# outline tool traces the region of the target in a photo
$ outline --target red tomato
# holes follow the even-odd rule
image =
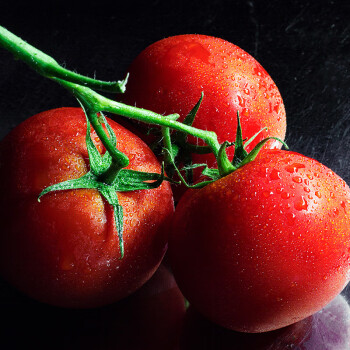
[[[133,62],[129,68],[130,75],[125,94],[121,97],[123,102],[163,114],[180,113],[180,122],[189,113],[204,91],[204,97],[193,125],[198,128],[216,131],[220,143],[235,140],[237,124],[237,111],[239,111],[245,139],[250,138],[266,126],[269,130],[262,132],[255,142],[248,147],[248,151],[259,141],[268,136],[273,136],[284,139],[286,128],[286,118],[284,106],[281,96],[274,82],[262,66],[249,54],[233,44],[218,38],[202,35],[179,35],[158,41],[146,48]],[[214,155],[192,155],[193,161],[200,163],[206,162],[211,166],[215,165]],[[281,144],[276,141],[270,141],[265,148],[280,148]],[[228,151],[229,157],[233,157],[233,146]],[[190,137],[191,142],[198,143]]]
[[[0,162],[2,171],[0,177],[1,198],[0,271],[7,280],[25,293],[43,302],[66,307],[93,307],[110,303],[122,298],[136,290],[150,278],[161,261],[167,246],[167,222],[173,212],[173,203],[170,185],[165,182],[157,189],[118,193],[119,202],[124,208],[124,234],[125,256],[121,260],[118,238],[112,208],[96,190],[86,189],[59,191],[48,193],[38,202],[39,193],[49,185],[80,177],[88,171],[89,165],[85,140],[86,120],[81,108],[61,108],[41,113],[25,121],[11,132],[0,144]],[[138,137],[114,122],[109,121],[117,137],[117,147],[129,157],[131,169],[150,172],[160,172],[160,165],[151,151]],[[102,154],[104,149],[96,134],[91,136]]]
[[[260,332],[274,330],[298,321],[318,311],[339,293],[348,281],[350,254],[350,190],[343,180],[325,166],[314,160],[293,152],[277,150],[263,150],[256,159],[227,176],[199,190],[189,190],[180,201],[175,212],[169,243],[169,255],[175,278],[184,295],[195,308],[212,321],[227,328],[245,332]]]

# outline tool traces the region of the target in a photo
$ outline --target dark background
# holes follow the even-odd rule
[[[190,33],[206,34],[223,38],[239,46],[257,59],[272,77],[279,89],[284,100],[287,116],[287,134],[286,141],[291,149],[317,159],[332,169],[350,184],[350,2],[341,0],[327,1],[275,1],[242,0],[222,1],[137,1],[129,0],[119,4],[117,0],[112,4],[97,0],[90,4],[57,2],[57,4],[28,2],[24,4],[14,2],[0,5],[0,24],[53,57],[68,68],[83,74],[105,80],[118,80],[124,78],[128,66],[138,53],[153,42],[172,35]],[[11,54],[0,48],[0,139],[21,121],[41,111],[64,106],[77,106],[77,102],[64,89],[34,72],[21,62],[14,60]]]

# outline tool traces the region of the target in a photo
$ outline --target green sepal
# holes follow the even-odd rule
[[[255,140],[258,135],[264,131],[267,131],[268,130],[267,127],[265,127],[260,130],[258,132],[245,142],[244,143],[244,149],[246,149],[249,144]]]
[[[113,185],[116,191],[121,192],[125,192],[138,190],[142,190],[153,189],[159,187],[164,180],[173,183],[177,183],[169,178],[165,176],[164,168],[164,164],[162,164],[161,174],[155,173],[149,173],[126,169],[122,169],[118,174],[116,183]]]
[[[287,150],[288,148],[287,144],[282,140],[276,137],[268,137],[259,142],[253,149],[253,150],[248,153],[245,149],[262,131],[267,130],[267,128],[263,128],[249,139],[248,141],[244,143],[242,132],[241,124],[239,114],[237,110],[237,126],[236,139],[234,144],[235,148],[234,156],[232,162],[233,165],[236,169],[254,160],[260,151],[267,142],[272,139],[276,140],[280,142],[284,145]]]
[[[248,154],[248,153],[244,148],[244,143],[242,133],[242,129],[239,114],[238,110],[237,113],[237,124],[236,139],[234,143],[235,147],[234,157],[233,158],[232,163],[234,167],[238,167],[241,162]]]
[[[267,137],[258,143],[248,155],[242,160],[238,166],[239,167],[240,167],[252,161],[256,158],[258,154],[265,144],[267,142],[272,139],[276,140],[282,143],[287,150],[289,149],[286,143],[282,140],[276,137]]]
[[[202,175],[206,176],[212,179],[213,180],[217,180],[221,177],[220,176],[218,169],[213,168],[209,168],[207,164],[205,163],[196,163],[198,164],[193,164],[182,168],[181,171],[185,170],[192,170],[196,168],[202,167],[204,168],[202,171]]]
[[[76,179],[72,179],[46,187],[38,196],[38,201],[40,202],[41,197],[50,192],[56,191],[80,189],[96,189],[106,200],[113,208],[115,223],[118,235],[121,259],[124,255],[123,224],[123,209],[118,200],[117,192],[123,192],[152,189],[159,187],[164,180],[174,182],[165,175],[164,164],[162,164],[161,174],[148,172],[144,172],[127,169],[119,169],[114,181],[110,183],[103,182],[103,175],[110,170],[110,167],[113,166],[113,159],[107,150],[103,156],[98,151],[91,137],[91,127],[89,119],[87,118],[86,144],[90,163],[90,169],[86,174],[81,177]],[[110,143],[115,147],[116,145],[116,137],[114,132],[107,122],[102,113],[99,117],[99,122],[105,125],[108,133]]]
[[[165,158],[167,165],[167,172],[172,176],[174,172],[178,172],[178,169],[176,169],[175,160],[176,159],[184,165],[186,179],[181,175],[180,179],[183,181],[186,186],[189,186],[188,182],[193,183],[193,172],[190,166],[192,164],[192,160],[191,153],[208,153],[208,147],[204,146],[191,145],[187,140],[188,136],[186,133],[177,131],[173,132],[171,136],[170,133],[169,128],[162,128],[162,132],[166,151],[165,152]],[[197,113],[203,99],[204,93],[202,92],[199,100],[187,115],[184,119],[182,123],[191,127],[197,114]]]
[[[50,192],[57,191],[65,190],[82,189],[90,189],[97,188],[99,184],[100,183],[96,180],[96,176],[90,172],[89,172],[77,179],[72,179],[46,187],[39,195],[38,197],[38,201],[40,202],[40,198],[46,194]]]
[[[120,251],[121,257],[122,259],[124,256],[124,251],[123,228],[123,209],[121,205],[119,203],[117,194],[115,189],[114,186],[107,185],[102,183],[99,187],[99,191],[101,194],[113,208],[115,223],[117,231],[119,242]]]
[[[180,179],[181,183],[185,185],[188,188],[201,188],[205,186],[210,183],[214,182],[216,180],[212,180],[204,181],[199,183],[193,184],[189,184],[183,176],[180,169],[179,169],[175,163],[175,162],[171,155],[169,154],[170,155],[169,157],[172,164],[177,174]],[[207,166],[206,164],[195,164],[193,165],[188,165],[181,169],[184,170],[191,170],[194,168],[202,166],[208,167]],[[165,149],[166,152],[169,152],[167,151],[169,150]]]

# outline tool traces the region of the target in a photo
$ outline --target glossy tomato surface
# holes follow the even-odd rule
[[[265,131],[255,140],[257,142],[267,136],[274,136],[284,139],[286,128],[286,118],[284,106],[279,90],[272,79],[263,67],[249,54],[237,46],[220,38],[202,35],[187,34],[169,37],[154,43],[141,52],[128,69],[130,75],[125,94],[121,97],[124,102],[154,111],[161,114],[180,113],[180,122],[187,115],[200,98],[202,91],[205,95],[193,125],[201,129],[216,131],[220,143],[226,141],[234,141],[237,125],[237,110],[240,115],[243,128],[243,136],[249,138],[253,136],[263,128],[267,127],[269,131]],[[207,162],[211,167],[215,162],[213,155],[194,155],[193,160],[200,162]],[[272,141],[265,147],[270,148],[280,148],[280,143]],[[233,148],[231,147],[228,154],[233,155]]]
[[[1,216],[2,228],[0,236],[0,271],[7,280],[25,293],[43,302],[66,307],[93,307],[113,302],[130,294],[147,281],[157,268],[166,250],[167,244],[167,223],[173,212],[173,203],[170,185],[164,182],[158,189],[118,193],[119,202],[124,209],[124,230],[125,256],[121,259],[118,239],[112,208],[96,190],[83,189],[49,192],[38,201],[38,196],[45,187],[65,180],[79,178],[89,170],[89,160],[85,142],[86,120],[81,108],[60,108],[38,114],[16,127],[0,144],[0,156]],[[137,137],[113,121],[108,121],[116,134],[118,148],[130,158],[130,169],[160,173],[160,165],[150,149]],[[105,150],[97,136],[93,131],[92,138],[101,153]]]
[[[248,332],[260,332],[274,330],[299,321],[321,309],[340,292],[348,281],[350,254],[350,191],[345,182],[332,171],[316,161],[296,153],[279,150],[263,150],[256,159],[227,176],[199,190],[189,190],[180,201],[176,209],[169,245],[170,260],[177,283],[187,299],[198,311],[217,324],[234,330]]]

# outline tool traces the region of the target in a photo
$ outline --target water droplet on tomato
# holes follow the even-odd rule
[[[243,98],[239,95],[237,95],[238,102],[239,106],[244,107],[245,107],[245,99]]]
[[[322,196],[321,192],[317,191],[315,193],[316,197],[321,198]]]
[[[287,192],[283,192],[281,195],[281,196],[283,199],[287,199],[290,198],[290,193]]]
[[[303,164],[298,163],[294,163],[285,167],[286,170],[291,173],[298,172],[299,169],[305,168],[305,165]]]
[[[308,204],[306,200],[302,195],[297,201],[295,201],[294,205],[295,209],[299,211],[303,210],[307,210],[308,208]]]
[[[276,180],[281,179],[281,175],[279,171],[277,169],[273,169],[271,172],[270,177],[271,180]]]
[[[302,183],[302,178],[299,176],[294,176],[292,179],[293,182],[298,183]]]

